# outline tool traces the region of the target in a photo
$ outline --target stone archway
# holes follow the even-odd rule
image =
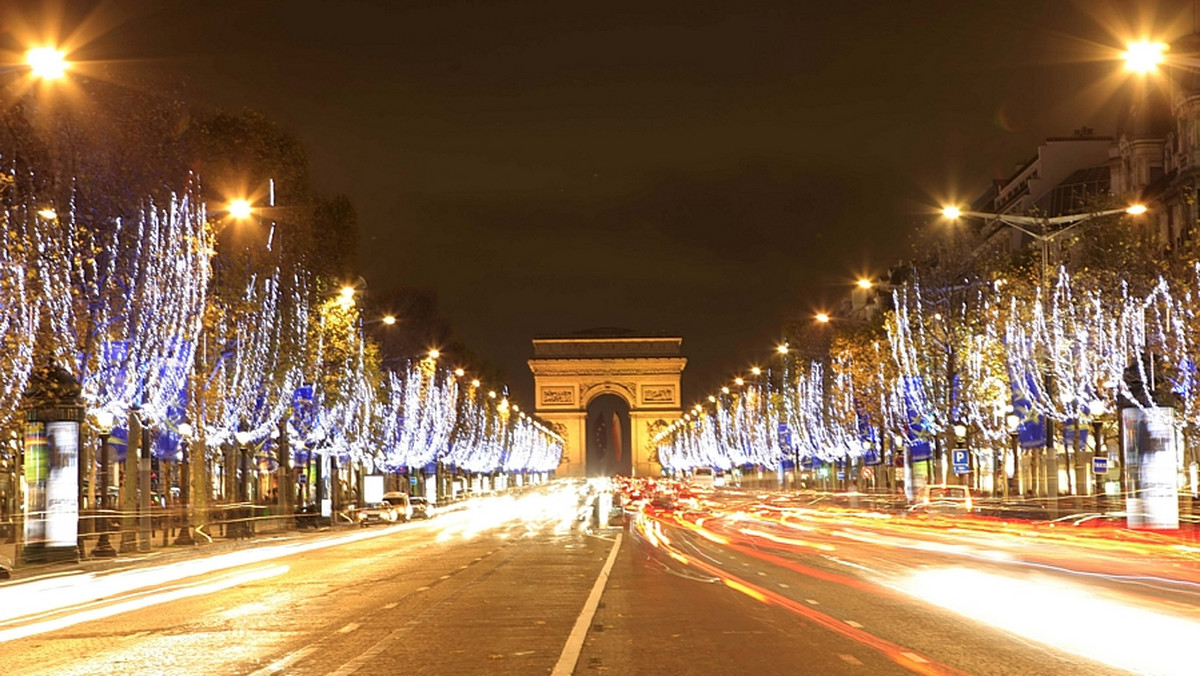
[[[632,474],[632,452],[629,403],[615,394],[603,393],[594,398],[586,405],[586,422],[585,463],[587,477],[621,475],[628,476]]]
[[[654,460],[650,442],[656,433],[681,416],[680,379],[687,360],[680,355],[681,337],[642,337],[627,331],[605,329],[577,333],[570,337],[533,339],[534,357],[528,363],[534,375],[537,406],[535,413],[550,424],[565,440],[563,460],[556,472],[557,476],[587,476],[621,474],[643,476],[660,474],[661,468]],[[600,410],[608,413],[603,433],[610,436],[604,452],[615,454],[600,462],[597,435]],[[616,464],[612,421],[613,412],[621,423],[621,462]]]

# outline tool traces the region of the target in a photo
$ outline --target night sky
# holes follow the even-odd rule
[[[437,290],[442,313],[471,348],[506,369],[518,400],[531,403],[530,338],[602,326],[681,335],[690,364],[684,375],[685,398],[696,399],[751,363],[766,360],[784,321],[833,306],[860,273],[879,272],[906,255],[912,233],[932,207],[954,197],[965,200],[1033,155],[1040,140],[1089,126],[1099,134],[1113,133],[1121,65],[1114,59],[1129,37],[1171,39],[1192,29],[1191,2],[1019,2],[990,0],[707,2],[349,2],[210,0],[203,2],[111,2],[96,4],[77,32],[87,40],[86,53],[150,81],[187,82],[186,95],[197,106],[261,110],[307,144],[318,191],[349,194],[360,215],[360,267],[371,291],[413,287]]]

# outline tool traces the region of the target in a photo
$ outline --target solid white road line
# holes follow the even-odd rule
[[[305,657],[316,650],[316,646],[310,646],[299,650],[292,653],[255,672],[251,672],[250,676],[273,676],[285,671],[290,665]]]
[[[584,643],[587,632],[595,613],[620,547],[622,535],[618,533],[609,556],[596,581],[574,626],[557,663],[552,671],[551,676],[569,676],[573,673]]]

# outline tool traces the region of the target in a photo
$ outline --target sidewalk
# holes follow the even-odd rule
[[[149,548],[138,549],[135,532],[131,547],[127,545],[122,552],[121,534],[110,534],[110,542],[118,555],[114,557],[97,557],[92,554],[99,538],[98,534],[86,534],[81,538],[86,555],[78,560],[49,563],[23,564],[17,559],[17,544],[6,539],[0,542],[0,579],[22,580],[35,577],[73,572],[96,572],[138,564],[165,562],[193,557],[206,556],[253,547],[267,543],[275,544],[286,541],[303,539],[309,536],[350,530],[350,524],[333,527],[327,525],[311,528],[283,527],[277,524],[267,525],[261,521],[255,525],[255,532],[248,535],[234,529],[234,524],[212,524],[192,532],[195,544],[175,545],[178,529],[168,528],[164,543],[164,529],[154,528],[148,542]]]
[[[356,527],[347,514],[342,512],[336,526],[331,524],[331,518],[320,518],[314,514],[298,513],[285,516],[267,516],[245,519],[245,512],[237,512],[237,506],[225,506],[225,515],[231,519],[205,524],[191,533],[194,544],[174,545],[180,530],[170,525],[165,530],[157,518],[146,547],[139,548],[136,530],[128,533],[132,536],[123,549],[121,533],[110,533],[110,543],[117,552],[116,557],[96,557],[93,553],[99,539],[99,533],[86,533],[80,538],[85,554],[77,560],[51,563],[21,563],[17,555],[17,544],[9,538],[0,538],[0,585],[6,580],[19,580],[71,572],[95,572],[130,566],[212,555],[269,544],[301,540],[314,536],[353,531]],[[439,509],[440,515],[467,508],[472,500],[459,500]],[[255,506],[266,511],[267,507]]]

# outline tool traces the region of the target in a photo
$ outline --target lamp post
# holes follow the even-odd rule
[[[248,496],[249,469],[247,460],[248,456],[248,445],[252,438],[250,432],[245,429],[244,422],[235,434],[235,439],[238,445],[238,459],[236,476],[237,480],[237,493],[236,497],[241,506],[238,510],[238,514],[241,518],[238,523],[235,533],[242,537],[248,537],[250,533],[249,520],[249,512],[247,508]]]
[[[1009,413],[1006,417],[1006,423],[1009,431],[1011,448],[1013,452],[1015,473],[1019,478],[1020,474],[1019,445],[1019,433],[1020,417],[1014,413]],[[1002,498],[1006,500],[1009,498],[1009,479],[1007,471],[1007,458],[1002,456],[1001,468],[1000,468],[1003,490]]]
[[[189,423],[183,423],[178,426],[178,431],[181,437],[180,474],[180,504],[181,524],[179,532],[174,542],[175,545],[191,545],[195,544],[191,531],[189,504],[190,480],[189,446],[193,429]]]
[[[100,410],[95,417],[95,423],[98,435],[101,460],[99,482],[100,491],[99,506],[100,517],[99,524],[100,531],[98,542],[90,554],[94,557],[100,557],[109,558],[117,556],[117,552],[110,542],[111,522],[109,513],[111,508],[109,493],[110,471],[110,454],[108,442],[116,418],[110,411]]]
[[[961,449],[967,452],[968,468],[961,481],[962,485],[970,485],[971,481],[971,472],[973,464],[967,441],[968,428],[964,422],[956,421],[952,426],[955,439],[957,446],[956,450]]]
[[[966,217],[983,220],[988,223],[1001,223],[1017,230],[1037,241],[1039,246],[1039,287],[1041,291],[1043,313],[1050,295],[1049,282],[1049,250],[1050,244],[1085,223],[1097,218],[1121,214],[1138,215],[1146,213],[1147,207],[1136,204],[1123,208],[1103,210],[1086,213],[1046,217],[1037,217],[989,213],[963,210],[956,206],[944,206],[940,213],[946,218],[953,221]],[[1049,419],[1046,415],[1045,436],[1045,456],[1041,462],[1045,462],[1047,494],[1051,502],[1051,514],[1057,516],[1058,482],[1057,453]],[[1052,226],[1063,226],[1052,230]]]
[[[1098,399],[1094,399],[1088,405],[1088,412],[1090,416],[1093,430],[1093,439],[1094,449],[1093,458],[1102,457],[1104,447],[1102,437],[1103,429],[1103,422],[1101,418],[1107,411],[1104,402]],[[1096,473],[1093,461],[1093,471],[1095,475],[1096,504],[1098,512],[1103,513],[1106,500],[1106,494],[1103,474]]]

